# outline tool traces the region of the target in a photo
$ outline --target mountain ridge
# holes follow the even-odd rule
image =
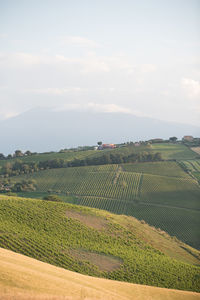
[[[189,135],[198,136],[200,133],[200,127],[184,124],[163,121],[146,117],[140,117],[124,113],[121,113],[77,111],[73,110],[69,111],[54,111],[50,109],[39,108],[35,108],[12,118],[0,122],[1,130],[0,134],[1,144],[1,152],[10,153],[17,149],[28,150],[39,152],[60,150],[62,148],[76,147],[80,145],[95,145],[99,140],[116,143],[131,141],[146,140],[153,138],[160,138],[167,139],[171,136],[176,136],[181,139],[184,135]]]

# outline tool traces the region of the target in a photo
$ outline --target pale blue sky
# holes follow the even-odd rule
[[[0,119],[7,118],[38,106],[50,107],[56,110],[75,109],[101,111],[117,111],[167,120],[200,125],[200,0],[176,0],[100,1],[90,0],[74,1],[26,0],[22,1],[0,0]]]

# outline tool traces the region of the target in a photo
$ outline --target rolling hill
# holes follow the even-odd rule
[[[198,251],[170,236],[164,232],[137,220],[133,217],[114,215],[104,211],[63,203],[59,203],[42,200],[21,198],[4,196],[0,196],[0,246],[7,249],[62,267],[66,269],[93,276],[148,285],[193,291],[199,291],[199,280],[200,276],[199,259],[199,251]]]
[[[52,193],[59,193],[63,198],[63,200],[74,204],[89,206],[107,210],[119,214],[131,215],[163,230],[196,248],[200,249],[200,240],[198,227],[200,227],[200,188],[196,177],[192,176],[181,167],[182,161],[171,161],[151,162],[107,165],[63,168],[42,170],[34,173],[11,177],[15,182],[25,179],[34,179],[37,184],[37,193],[44,195],[49,191]],[[171,151],[171,155],[178,155],[172,153]],[[33,192],[33,198],[36,193]],[[121,151],[119,148],[115,150]],[[28,195],[24,192],[24,196]],[[72,197],[64,197],[67,195]],[[168,148],[168,155],[170,153]],[[184,145],[182,151],[183,153]]]
[[[55,111],[48,109],[38,108],[26,112],[15,117],[0,122],[0,129],[1,151],[5,153],[11,153],[18,149],[26,150],[30,149],[33,151],[42,152],[77,146],[78,145],[95,145],[99,140],[116,143],[130,141],[147,140],[151,138],[156,138],[160,137],[166,139],[174,135],[181,139],[186,134],[190,134],[194,136],[198,136],[200,132],[200,128],[186,124],[171,123],[149,118],[135,116],[123,113],[97,113],[86,111]]]
[[[196,300],[200,299],[200,294],[192,292],[173,290],[162,288],[158,288],[142,285],[128,283],[96,278],[89,276],[83,275],[50,265],[17,253],[0,248],[0,262],[1,266],[0,275],[0,298],[6,300],[14,299],[17,300],[23,300],[27,299],[34,300],[45,300],[50,299],[59,300],[66,299],[81,300],[85,299],[96,300],[100,300],[104,299],[111,300],[132,300],[133,297],[139,300],[147,299],[152,300],[162,300],[166,299],[175,300]]]

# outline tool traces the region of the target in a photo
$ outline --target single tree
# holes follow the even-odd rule
[[[15,157],[19,157],[23,156],[23,154],[21,150],[16,150],[14,154]]]
[[[3,153],[0,153],[0,160],[6,159],[5,158],[5,157]]]
[[[169,140],[171,142],[176,142],[177,141],[177,137],[173,136],[174,137],[170,137]]]
[[[32,154],[31,151],[27,150],[24,154],[28,156],[30,156]]]

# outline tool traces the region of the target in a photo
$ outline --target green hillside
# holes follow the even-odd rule
[[[200,291],[199,286],[200,270],[197,266],[199,263],[199,251],[196,250],[170,237],[166,233],[151,227],[131,217],[114,215],[107,212],[84,207],[76,206],[64,203],[58,203],[41,200],[12,197],[0,196],[0,246],[67,269],[86,274],[118,280],[183,290]]]
[[[37,153],[32,155],[19,157],[15,157],[11,159],[6,159],[0,160],[0,166],[2,166],[9,162],[10,163],[14,163],[18,159],[24,162],[36,162],[50,160],[59,159],[63,159],[66,161],[70,161],[76,159],[83,159],[87,157],[95,157],[100,156],[107,152],[115,154],[120,154],[126,156],[134,153],[137,154],[143,152],[149,153],[153,153],[160,152],[163,159],[167,160],[174,159],[182,160],[187,159],[193,159],[200,156],[189,148],[182,144],[160,143],[162,144],[154,144],[150,145],[150,144],[145,145],[141,144],[140,146],[135,146],[131,144],[116,148],[111,150],[109,149],[103,151],[85,150],[69,150],[58,152]]]
[[[180,166],[188,173],[189,173],[194,179],[195,177],[200,184],[200,160],[198,159],[194,160],[184,160],[179,162]]]
[[[193,151],[188,147],[182,144],[163,143],[158,143],[160,144],[152,144],[152,150],[158,152],[160,152],[164,160],[165,159],[173,159],[180,160],[189,159],[193,159],[197,157],[199,157],[199,155]]]
[[[198,229],[200,226],[200,186],[199,159],[193,159],[199,155],[183,144],[161,143],[162,144],[142,145],[138,146],[128,145],[111,150],[99,151],[90,150],[84,151],[68,151],[64,153],[56,153],[38,154],[27,157],[22,157],[21,160],[29,160],[33,159],[37,162],[60,158],[70,161],[77,159],[84,159],[88,157],[103,157],[106,153],[117,154],[127,157],[132,154],[161,152],[162,158],[171,160],[152,162],[140,162],[78,167],[71,167],[48,169],[44,170],[44,166],[40,170],[32,173],[31,169],[25,174],[10,177],[11,182],[18,182],[22,180],[33,179],[36,181],[37,185],[36,191],[20,193],[19,195],[31,197],[43,198],[48,193],[56,193],[60,195],[65,202],[104,209],[119,214],[131,215],[145,221],[154,226],[166,231],[171,235],[175,236],[194,247],[200,249],[200,235]],[[9,160],[1,160],[2,164]],[[13,157],[12,162],[17,160]]]
[[[32,179],[36,180],[37,184],[37,192],[45,192],[58,193],[76,196],[65,200],[68,202],[107,210],[119,214],[131,215],[136,217],[164,230],[196,248],[200,248],[200,240],[198,228],[200,227],[200,189],[198,183],[175,162],[167,162],[144,163],[116,165],[110,165],[79,167],[45,170],[12,178],[13,180]]]
[[[183,168],[173,161],[163,161],[159,162],[154,162],[136,163],[122,164],[123,171],[141,173],[156,175],[167,176],[172,177],[189,178],[189,175],[185,172],[184,172]]]
[[[95,154],[96,156],[96,152],[93,150],[81,151],[77,151],[69,150],[65,152],[57,152],[43,153],[39,153],[28,156],[16,157],[11,159],[1,160],[0,161],[0,166],[2,166],[6,163],[8,162],[11,163],[15,162],[15,160],[19,159],[24,162],[35,162],[48,160],[59,159],[63,159],[67,161],[69,161],[75,159],[81,159]]]

